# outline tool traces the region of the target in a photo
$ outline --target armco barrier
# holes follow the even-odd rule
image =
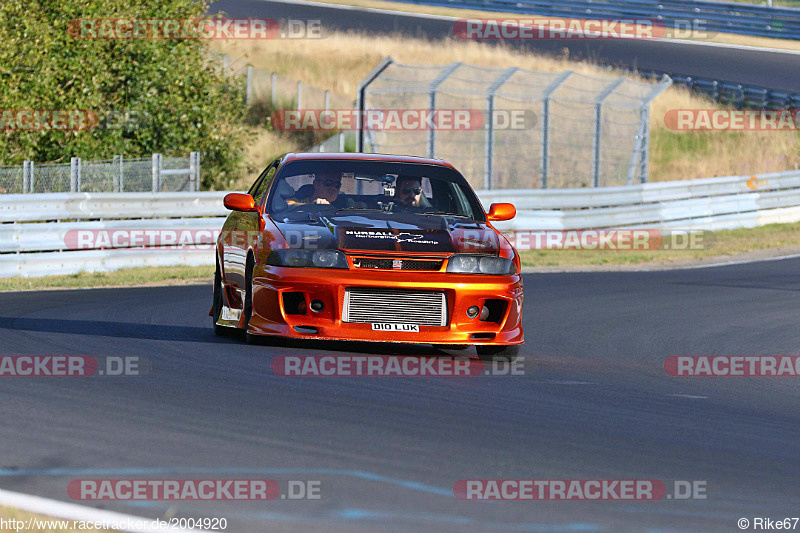
[[[198,230],[220,230],[227,211],[222,204],[224,192],[195,193],[51,194],[1,195],[0,201],[0,277],[70,274],[82,271],[107,271],[136,266],[214,265],[214,254],[208,245],[200,249],[131,247],[127,242],[116,249],[70,249],[65,235],[74,230],[193,230],[184,233],[199,239],[196,244],[208,244],[207,231],[201,240]],[[800,221],[800,170],[753,176],[738,176],[589,189],[509,190],[477,191],[485,208],[496,202],[512,202],[518,209],[517,217],[510,221],[495,224],[501,231],[594,229],[605,228],[671,228],[716,230],[758,226],[770,223]]]

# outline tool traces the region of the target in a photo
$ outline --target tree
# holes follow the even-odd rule
[[[128,157],[147,156],[154,151],[170,155],[184,155],[193,150],[201,152],[203,160],[203,180],[205,187],[227,181],[241,158],[243,105],[240,85],[226,78],[209,53],[206,43],[197,39],[151,38],[122,39],[118,38],[86,38],[90,33],[80,33],[80,25],[99,24],[95,19],[122,19],[126,21],[183,20],[204,17],[208,5],[194,0],[152,0],[143,5],[125,0],[4,0],[0,8],[0,110],[7,110],[0,134],[0,163],[19,164],[24,158],[40,162],[68,161],[73,155],[88,159],[104,159],[121,153]],[[98,118],[91,128],[82,130],[21,128],[21,119],[9,124],[19,110],[86,110],[86,116]]]

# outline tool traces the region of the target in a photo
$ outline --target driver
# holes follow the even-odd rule
[[[331,204],[337,200],[342,183],[341,176],[329,173],[316,173],[312,183],[313,189],[310,196],[304,199],[298,199],[298,203]]]
[[[396,181],[395,186],[394,201],[399,205],[405,207],[420,207],[421,203],[422,194],[421,179],[413,177],[406,177],[400,176]]]
[[[312,184],[303,186],[295,192],[295,196],[286,201],[289,206],[296,206],[308,204],[317,204],[334,205],[337,207],[362,207],[363,204],[355,201],[345,195],[340,197],[339,192],[342,185],[342,178],[340,174],[332,173],[315,173]]]

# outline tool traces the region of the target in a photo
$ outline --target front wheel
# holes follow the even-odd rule
[[[476,348],[479,358],[486,363],[498,362],[503,363],[509,363],[516,360],[520,350],[520,345],[477,345]]]

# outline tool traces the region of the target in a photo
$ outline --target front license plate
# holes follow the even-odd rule
[[[415,324],[382,323],[372,323],[372,330],[387,331],[410,332],[419,332],[419,326]]]

